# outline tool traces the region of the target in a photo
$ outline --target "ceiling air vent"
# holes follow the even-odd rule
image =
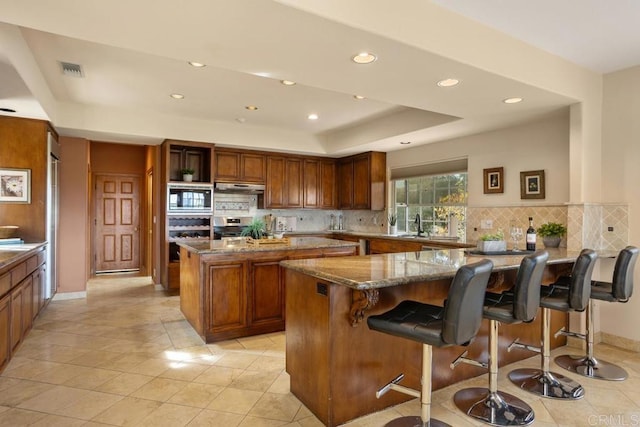
[[[70,76],[82,78],[84,75],[81,65],[67,62],[64,62],[60,61],[61,66],[63,74]]]

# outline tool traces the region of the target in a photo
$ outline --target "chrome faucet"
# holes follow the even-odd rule
[[[420,215],[419,212],[416,216],[415,221],[414,221],[417,226],[417,236],[420,237],[424,231],[422,228]]]

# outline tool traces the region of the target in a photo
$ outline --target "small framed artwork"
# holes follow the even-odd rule
[[[30,187],[31,169],[0,169],[0,202],[7,203],[30,203]]]
[[[526,171],[520,172],[521,199],[545,199],[545,175],[544,170],[537,170],[535,171]]]
[[[504,193],[504,186],[503,182],[504,172],[503,167],[499,167],[497,168],[491,168],[483,170],[484,180],[484,194],[499,193]]]

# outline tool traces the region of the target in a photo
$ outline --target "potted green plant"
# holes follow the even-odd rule
[[[562,224],[551,222],[541,224],[537,230],[537,234],[543,238],[543,243],[546,248],[557,248],[559,245],[562,237],[566,234],[567,230],[566,226]]]
[[[254,239],[261,239],[265,234],[265,224],[263,220],[258,218],[254,218],[252,222],[244,228],[241,233],[241,236],[248,236]]]
[[[184,168],[180,170],[182,175],[183,181],[187,182],[191,182],[193,179],[193,175],[195,171],[193,168]]]
[[[388,216],[388,222],[390,227],[388,232],[392,235],[396,235],[397,233],[397,215],[394,213],[389,213]]]
[[[489,233],[481,235],[477,244],[478,250],[484,252],[501,252],[506,251],[506,242],[504,239],[504,232],[500,229],[495,233]]]

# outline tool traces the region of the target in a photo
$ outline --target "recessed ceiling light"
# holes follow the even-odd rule
[[[281,80],[280,83],[286,86],[292,86],[296,84],[296,82],[288,80]]]
[[[523,101],[523,98],[519,97],[511,97],[513,98],[508,98],[503,100],[504,103],[507,104],[512,104],[519,103]]]
[[[353,61],[359,64],[368,64],[373,62],[377,59],[376,55],[373,54],[368,52],[362,52],[352,57]]]
[[[366,97],[361,95],[353,95],[353,98],[357,100],[362,100],[366,99]]]
[[[2,107],[1,109],[0,107],[0,112],[12,113],[16,113],[16,110],[9,108]]]
[[[254,105],[248,105],[244,107],[247,108],[245,109],[252,111],[258,110],[258,107]]]
[[[177,93],[173,93],[169,96],[174,99],[183,99],[185,95]]]
[[[308,117],[309,120],[316,120],[320,117],[317,114],[313,113],[311,114],[309,114]]]
[[[441,87],[451,87],[456,85],[459,84],[459,80],[458,79],[450,78],[446,78],[448,79],[444,79],[437,82],[437,85]]]
[[[206,67],[206,64],[198,62],[192,61],[188,61],[189,65],[194,66],[192,67],[199,68]]]
[[[409,141],[401,141],[400,144],[403,145],[408,145],[412,143]]]

